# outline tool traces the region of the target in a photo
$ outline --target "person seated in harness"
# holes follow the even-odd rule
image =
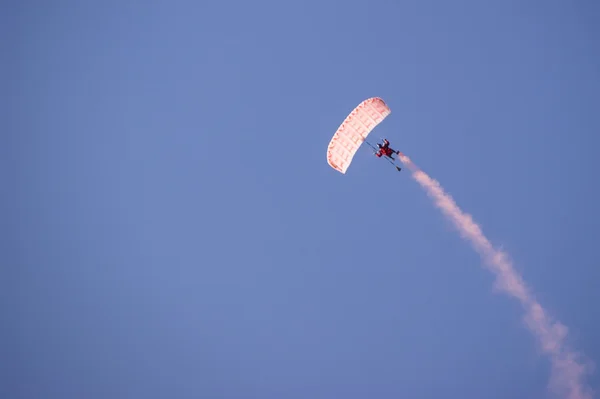
[[[379,149],[377,153],[375,154],[378,158],[384,155],[394,160],[393,155],[394,154],[399,154],[399,150],[394,150],[388,145],[390,144],[388,140],[387,139],[383,139],[383,144],[379,144],[379,142],[377,145]]]

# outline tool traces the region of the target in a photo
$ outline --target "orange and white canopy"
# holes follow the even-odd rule
[[[333,168],[344,174],[345,174],[355,154],[370,132],[390,114],[391,110],[381,98],[374,97],[366,100],[359,104],[346,118],[335,133],[328,146],[327,153],[327,162]]]

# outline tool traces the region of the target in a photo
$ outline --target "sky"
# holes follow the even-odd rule
[[[3,99],[1,175],[4,187],[1,272],[0,396],[7,399],[304,398],[550,398],[551,364],[524,323],[520,303],[494,289],[494,277],[405,169],[399,173],[362,147],[344,176],[326,164],[327,144],[348,113],[364,99],[378,95],[393,112],[372,134],[373,142],[384,136],[445,188],[461,209],[472,215],[490,241],[509,255],[515,267],[544,309],[568,328],[567,344],[595,368],[600,361],[600,272],[596,248],[600,223],[597,149],[600,112],[599,4],[592,1],[431,1],[216,1],[32,1],[4,1],[0,18]],[[587,387],[600,392],[599,370],[585,379]]]

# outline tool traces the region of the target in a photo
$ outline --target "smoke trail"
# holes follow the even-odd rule
[[[526,325],[538,341],[543,352],[549,356],[552,364],[552,373],[550,387],[562,396],[569,399],[592,399],[590,390],[584,386],[582,380],[587,371],[587,367],[578,362],[578,357],[576,353],[570,351],[565,344],[567,328],[559,322],[553,322],[540,304],[536,301],[519,275],[514,269],[506,254],[494,248],[470,215],[463,213],[451,197],[442,188],[438,182],[419,169],[407,156],[401,154],[400,159],[412,172],[412,176],[426,191],[429,196],[434,200],[435,204],[452,223],[464,239],[468,240],[480,255],[488,267],[496,276],[496,287],[519,301],[523,307],[525,312],[524,320]]]

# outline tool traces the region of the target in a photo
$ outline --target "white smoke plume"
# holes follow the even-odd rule
[[[519,301],[525,312],[524,318],[526,326],[532,333],[538,342],[543,352],[550,357],[552,368],[550,388],[561,397],[571,399],[592,399],[591,390],[585,386],[583,381],[585,374],[589,371],[588,366],[581,362],[578,355],[567,348],[565,341],[568,329],[558,321],[553,321],[543,308],[535,299],[520,276],[514,269],[511,262],[506,254],[494,248],[480,228],[472,219],[470,215],[464,213],[456,204],[450,195],[445,192],[438,182],[419,169],[407,156],[401,154],[400,159],[412,172],[412,176],[421,186],[433,200],[435,204],[452,223],[464,239],[466,239],[480,255],[487,266],[496,276],[496,287]]]

